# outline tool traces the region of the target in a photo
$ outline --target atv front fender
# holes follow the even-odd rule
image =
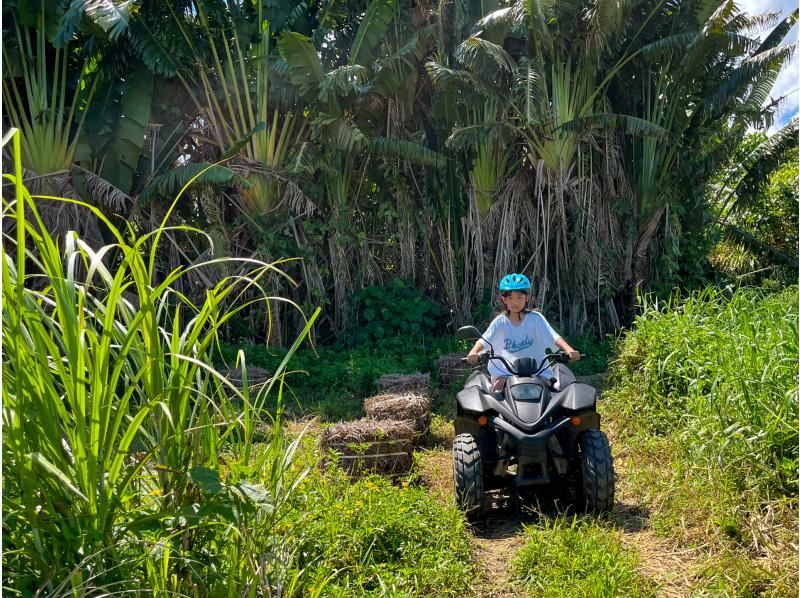
[[[561,404],[564,408],[575,411],[590,409],[594,408],[596,404],[596,389],[589,385],[577,382],[568,385],[563,391],[552,394],[553,399],[557,401],[561,401]]]
[[[490,410],[485,395],[481,390],[481,386],[470,386],[458,392],[457,397],[457,402],[462,412],[480,414]]]

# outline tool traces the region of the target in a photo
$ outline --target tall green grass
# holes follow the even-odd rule
[[[185,268],[158,276],[158,244],[165,227],[141,237],[116,229],[95,210],[113,242],[102,248],[90,247],[72,233],[55,240],[37,214],[36,203],[67,200],[31,197],[24,188],[18,163],[16,173],[5,177],[15,184],[16,199],[3,201],[6,218],[17,227],[2,247],[3,337],[3,595],[85,596],[130,593],[166,596],[464,595],[470,588],[469,544],[458,510],[443,507],[422,489],[378,479],[350,482],[341,471],[318,469],[319,452],[304,432],[289,438],[282,427],[287,366],[320,311],[314,313],[296,344],[270,364],[272,380],[256,394],[232,387],[210,364],[218,360],[219,330],[247,304],[239,299],[258,289],[261,301],[276,300],[264,292],[260,281],[281,266],[251,261],[248,275],[221,280],[198,304],[174,290]],[[235,358],[247,373],[245,353],[237,350]]]
[[[636,598],[655,596],[655,587],[637,572],[637,560],[635,554],[623,548],[614,531],[606,528],[602,523],[589,519],[559,517],[548,521],[543,524],[526,527],[524,535],[525,544],[517,553],[511,565],[513,579],[532,595],[551,598],[583,597],[590,598],[611,598],[621,596]]]
[[[706,470],[708,476],[724,475],[735,491],[751,493],[765,500],[797,495],[798,439],[798,321],[796,288],[777,293],[766,293],[757,289],[741,289],[733,293],[710,288],[682,300],[647,305],[620,346],[612,380],[617,386],[612,395],[633,397],[632,390],[636,388],[636,399],[620,405],[654,434],[680,433],[687,461]]]
[[[686,297],[646,304],[632,329],[619,341],[603,409],[614,423],[615,443],[626,448],[628,462],[637,464],[625,473],[635,493],[645,497],[652,508],[651,519],[655,528],[682,541],[712,546],[728,555],[725,562],[737,562],[740,569],[712,572],[704,583],[713,584],[736,578],[742,580],[736,592],[775,591],[796,585],[796,562],[798,475],[798,291],[796,287],[776,291],[756,288],[727,289],[709,288]]]
[[[284,577],[292,551],[274,532],[289,497],[306,472],[290,468],[298,441],[288,442],[280,430],[280,399],[272,414],[262,409],[268,393],[277,392],[287,362],[301,341],[301,336],[275,371],[271,383],[258,395],[237,391],[209,365],[220,328],[246,304],[236,299],[246,291],[259,288],[261,300],[270,300],[259,282],[281,266],[251,261],[248,275],[223,279],[197,304],[175,290],[174,284],[189,271],[186,267],[158,276],[158,247],[165,227],[140,237],[116,229],[98,210],[85,205],[104,226],[113,243],[93,249],[72,233],[55,240],[40,219],[36,202],[70,200],[30,196],[22,185],[18,133],[14,139],[15,173],[4,177],[15,185],[15,200],[4,200],[5,218],[16,226],[13,236],[3,238],[2,265],[3,318],[3,586],[8,593],[86,594],[92,590],[150,589],[157,594],[265,595],[298,582]],[[273,430],[264,445],[253,444],[254,427],[266,417]],[[305,336],[319,311],[308,320]]]

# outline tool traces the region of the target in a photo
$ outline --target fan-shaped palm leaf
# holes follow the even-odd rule
[[[210,164],[206,163],[190,163],[173,169],[163,174],[153,177],[150,183],[138,196],[140,204],[147,204],[155,195],[168,196],[181,189],[191,180],[205,169],[209,169],[196,179],[196,183],[219,184],[229,184],[235,182],[240,185],[246,186],[246,182],[229,168],[218,165],[209,168]]]

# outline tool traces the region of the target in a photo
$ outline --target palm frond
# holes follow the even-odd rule
[[[334,148],[343,152],[349,152],[361,146],[367,139],[365,134],[353,123],[344,117],[332,115],[321,114],[314,122],[312,126],[323,130],[328,142],[332,144]]]
[[[396,0],[372,0],[369,4],[356,34],[351,50],[349,64],[366,66],[372,58],[373,51],[383,38],[396,13]]]
[[[182,188],[201,172],[206,169],[194,182],[200,184],[218,184],[223,185],[235,182],[243,185],[247,183],[230,169],[219,165],[212,166],[208,163],[190,163],[175,168],[161,175],[155,176],[138,197],[140,204],[146,204],[156,196],[170,196]]]
[[[370,90],[371,86],[365,84],[368,76],[366,67],[357,64],[353,65],[344,65],[325,74],[319,90],[319,98],[325,102],[338,96],[347,96],[353,93],[360,94],[366,93]]]
[[[498,137],[506,131],[512,129],[511,125],[506,121],[495,121],[491,122],[486,122],[460,127],[455,127],[445,142],[445,145],[456,151],[462,151],[474,146],[488,137],[493,135]]]
[[[474,28],[475,31],[486,30],[507,31],[512,27],[519,24],[521,12],[516,6],[510,6],[490,12],[476,22]]]
[[[419,164],[439,168],[443,167],[446,159],[443,155],[419,144],[395,138],[376,137],[369,140],[367,148],[379,155],[395,157]]]
[[[102,28],[109,36],[113,40],[117,39],[120,35],[126,31],[133,13],[137,7],[135,0],[88,0],[85,5],[85,13],[87,17]]]
[[[683,32],[670,35],[660,38],[644,46],[640,50],[641,54],[647,58],[658,58],[686,51],[687,47],[697,38],[698,33],[690,31],[691,32]]]
[[[450,87],[463,87],[467,88],[476,86],[476,82],[473,76],[467,71],[451,68],[434,61],[430,61],[425,64],[426,70],[435,88],[444,89]]]
[[[800,9],[796,9],[786,17],[771,31],[758,48],[755,53],[759,54],[777,47],[784,40],[791,30],[794,25],[798,20],[800,13]]]
[[[288,66],[290,79],[304,97],[312,98],[318,95],[320,86],[324,78],[323,68],[318,53],[308,37],[296,32],[285,32],[280,37],[277,43],[280,54]]]
[[[605,130],[611,128],[619,128],[632,135],[643,137],[654,137],[663,139],[669,137],[669,130],[645,119],[623,114],[598,113],[587,116],[576,118],[563,124],[560,128],[567,132],[591,129],[598,130]]]
[[[456,48],[455,55],[456,59],[462,64],[472,69],[476,67],[476,58],[479,56],[485,56],[489,58],[504,71],[511,72],[515,71],[515,65],[514,61],[511,57],[501,46],[474,35],[466,39]]]
[[[149,28],[135,20],[130,23],[129,28],[128,42],[133,52],[154,74],[169,77],[176,75],[181,67],[181,58],[176,55],[175,48],[167,48],[162,40],[158,39]]]
[[[706,98],[704,105],[707,112],[712,113],[731,102],[749,86],[753,84],[770,71],[778,71],[784,63],[792,58],[797,48],[796,43],[773,48],[755,55],[744,61],[728,75],[726,79],[712,92]]]
[[[134,200],[124,192],[97,174],[85,171],[86,183],[87,190],[95,204],[103,206],[115,212],[119,213],[128,208],[133,204]]]
[[[735,176],[728,176],[729,180],[737,178],[736,183],[729,188],[729,194],[733,199],[733,209],[746,205],[756,198],[768,181],[769,175],[778,168],[788,151],[798,146],[798,125],[799,119],[796,117],[792,119],[777,132],[759,145],[743,160],[734,169]]]

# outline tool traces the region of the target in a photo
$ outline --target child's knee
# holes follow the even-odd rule
[[[498,392],[503,390],[506,382],[506,378],[504,377],[500,377],[502,378],[497,378],[493,384],[492,390],[495,392]]]

